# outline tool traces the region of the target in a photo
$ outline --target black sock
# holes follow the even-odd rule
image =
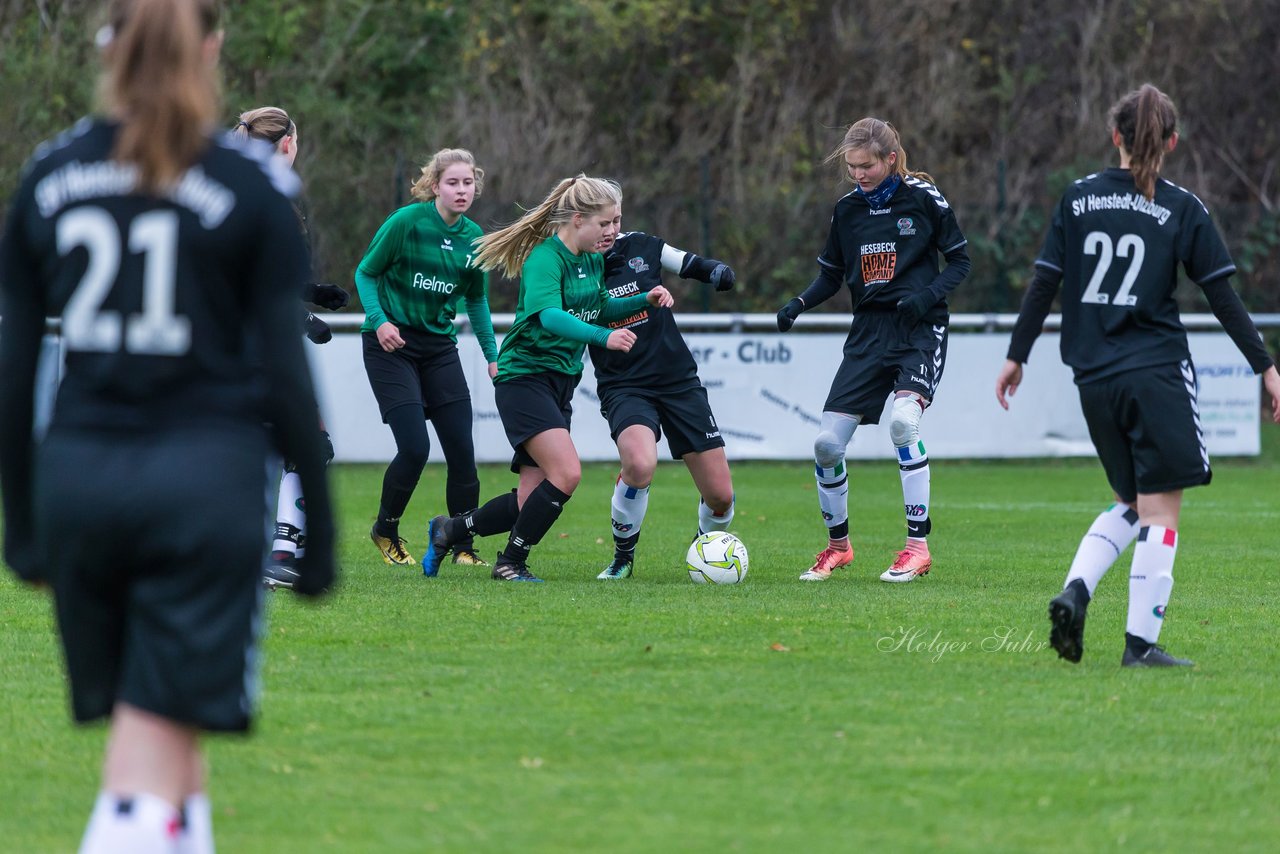
[[[847,520],[837,525],[828,528],[828,532],[829,540],[834,540],[847,539],[849,532],[849,526]]]
[[[456,483],[451,479],[446,481],[446,505],[449,516],[458,516],[464,514],[478,506],[480,496],[479,481],[475,480],[461,483]]]
[[[374,527],[374,533],[381,537],[392,539],[398,537],[398,526],[400,519],[399,515],[392,516],[387,510],[385,505],[380,505]]]
[[[489,536],[511,531],[519,514],[519,509],[516,489],[489,500],[476,510],[448,520],[446,524],[446,532],[451,543],[459,543],[477,536]]]
[[[540,542],[562,512],[563,506],[571,496],[562,492],[548,480],[544,480],[529,496],[515,521],[508,543],[501,556],[511,563],[526,563],[531,547]]]
[[[1127,650],[1137,657],[1143,656],[1154,645],[1142,638],[1126,632],[1125,637],[1125,642]]]
[[[386,420],[396,441],[397,452],[384,473],[378,518],[375,528],[379,536],[392,537],[398,535],[398,524],[418,483],[429,454],[430,445],[425,422],[420,407],[406,405],[397,407],[386,414]]]
[[[449,516],[458,519],[477,506],[479,499],[480,482],[474,477],[458,484],[450,471],[446,485],[446,504]],[[455,553],[461,550],[472,551],[474,544],[473,534],[465,532],[465,525],[458,538],[451,537],[452,549]],[[454,530],[451,526],[450,533]]]
[[[633,560],[640,533],[638,532],[624,538],[614,534],[615,552],[615,558],[626,560]]]
[[[1091,599],[1086,583],[1082,578],[1073,579],[1064,589],[1072,591],[1078,603],[1087,605]]]

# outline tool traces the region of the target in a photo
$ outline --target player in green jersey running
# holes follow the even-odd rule
[[[354,276],[367,319],[361,327],[365,367],[383,419],[393,433],[398,451],[384,474],[380,505],[371,536],[387,564],[414,565],[399,533],[399,522],[421,475],[431,449],[425,419],[432,420],[447,463],[446,504],[451,515],[474,509],[480,496],[472,436],[471,397],[459,357],[454,320],[457,303],[463,298],[473,331],[489,364],[489,378],[496,376],[497,350],[489,312],[487,274],[474,264],[474,244],[483,231],[464,215],[481,191],[484,173],[466,149],[444,149],[434,154],[411,191],[417,201],[395,211],[377,231]],[[488,566],[474,554],[469,537],[453,544],[454,563]]]
[[[498,360],[495,399],[507,436],[515,451],[511,469],[519,474],[518,488],[459,518],[437,516],[431,522],[428,548],[422,560],[428,575],[452,546],[473,537],[511,532],[505,549],[499,554],[492,575],[495,580],[540,581],[526,567],[529,551],[549,530],[581,480],[581,465],[569,432],[572,396],[583,371],[582,354],[587,343],[627,353],[637,338],[629,329],[610,330],[602,325],[626,317],[645,306],[670,307],[674,300],[662,285],[628,298],[610,298],[605,286],[603,258],[593,250],[598,241],[616,232],[622,192],[615,182],[580,175],[560,182],[541,204],[512,225],[479,239],[478,262],[483,269],[501,267],[508,277],[520,276],[521,282],[515,323],[504,339]]]

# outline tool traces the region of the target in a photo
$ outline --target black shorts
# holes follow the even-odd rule
[[[518,473],[521,467],[537,467],[537,462],[525,451],[524,444],[528,439],[550,429],[561,428],[569,430],[572,416],[572,398],[581,376],[549,372],[520,376],[495,384],[495,402],[507,437],[515,452],[512,459],[511,470]]]
[[[374,332],[362,332],[362,346],[365,369],[385,424],[389,411],[404,405],[419,405],[428,419],[433,409],[471,397],[455,342],[447,336],[424,332],[402,325],[398,325],[405,347],[389,353],[382,349]]]
[[[261,623],[261,567],[266,547],[266,435],[260,427],[208,427],[161,434],[135,435],[53,429],[38,452],[35,496],[36,536],[48,556],[75,720],[85,722],[108,716],[118,700],[168,719],[212,731],[247,730],[257,691],[258,635]]]
[[[679,459],[688,453],[705,451],[726,446],[710,407],[706,389],[697,381],[691,384],[669,389],[631,387],[598,389],[601,413],[609,423],[612,438],[616,441],[623,430],[632,425],[641,424],[650,427],[658,440],[666,432],[673,459]]]
[[[918,393],[928,404],[932,402],[941,379],[945,363],[948,329],[945,324],[920,323],[909,329],[904,328],[903,322],[895,312],[863,312],[855,315],[844,348],[843,359],[833,381],[823,410],[860,416],[862,424],[877,424],[889,393],[899,391]]]
[[[1197,404],[1198,385],[1192,363],[1188,360],[1179,364],[1170,364],[1128,371],[1078,387],[1083,411],[1090,434],[1112,489],[1121,500],[1132,505],[1139,493],[1150,494],[1169,492],[1210,483],[1212,474]]]

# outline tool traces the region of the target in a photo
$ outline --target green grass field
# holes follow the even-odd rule
[[[684,468],[665,464],[655,480],[636,579],[611,584],[593,579],[608,557],[608,502],[615,466],[588,464],[580,490],[531,563],[544,585],[497,584],[482,570],[445,567],[437,580],[384,565],[367,538],[382,475],[379,467],[338,466],[333,473],[341,513],[343,584],[336,596],[313,607],[282,591],[270,596],[260,723],[254,738],[210,740],[216,834],[222,851],[1032,851],[1274,851],[1280,849],[1280,671],[1273,615],[1280,596],[1276,551],[1280,457],[1275,427],[1263,427],[1269,451],[1259,460],[1218,462],[1213,486],[1188,493],[1175,587],[1162,642],[1199,663],[1192,672],[1134,672],[1120,668],[1130,551],[1104,580],[1090,612],[1084,663],[1069,666],[1047,648],[1046,603],[1057,592],[1078,539],[1109,496],[1096,462],[934,463],[934,572],[909,586],[877,581],[904,536],[899,483],[892,461],[851,465],[851,511],[857,562],[824,585],[796,581],[824,540],[808,464],[739,464],[734,469],[739,509],[734,528],[750,548],[751,573],[738,587],[693,586],[681,566],[693,525],[695,493]],[[48,600],[5,577],[0,583],[0,674],[6,696],[0,741],[0,850],[22,852],[73,850],[95,797],[104,729],[70,727]],[[442,501],[442,469],[432,466],[403,526],[419,554],[426,520]],[[485,494],[514,485],[504,467],[482,470]],[[481,543],[488,558],[502,545],[495,538]]]

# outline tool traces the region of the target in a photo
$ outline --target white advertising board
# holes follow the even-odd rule
[[[922,421],[921,434],[932,458],[975,458],[1093,455],[1070,370],[1060,363],[1057,334],[1044,334],[1038,342],[1009,412],[1002,411],[994,397],[994,383],[1008,345],[1009,333],[951,335],[944,373],[936,399]],[[731,459],[810,459],[823,405],[841,356],[843,334],[780,334],[686,333]],[[363,368],[359,335],[339,334],[328,345],[306,347],[313,365],[323,416],[332,436],[339,461],[386,462],[396,452],[390,431],[383,425]],[[1211,456],[1257,455],[1260,451],[1260,384],[1232,343],[1222,333],[1191,333],[1188,338],[1201,385],[1199,400],[1202,422]],[[511,456],[480,350],[471,336],[462,335],[458,342],[473,397],[475,446],[479,462],[504,462]],[[574,398],[573,438],[583,460],[609,460],[617,456],[598,406],[590,363]],[[849,458],[878,458],[892,456],[886,425],[859,427],[849,448]],[[432,433],[432,462],[441,462],[436,439]],[[663,442],[659,459],[670,458]]]

